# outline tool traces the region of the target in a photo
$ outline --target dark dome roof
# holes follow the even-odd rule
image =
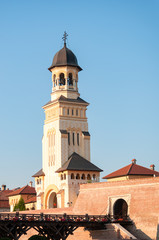
[[[66,47],[66,44],[64,44],[64,46],[61,50],[56,53],[53,59],[52,65],[48,68],[50,70],[55,67],[64,66],[72,66],[76,67],[81,71],[82,69],[78,64],[77,58],[76,57],[72,51]]]

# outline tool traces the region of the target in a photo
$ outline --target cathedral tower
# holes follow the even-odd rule
[[[78,74],[82,69],[78,64],[77,58],[71,50],[66,47],[66,33],[64,33],[64,47],[54,55],[52,64],[49,68],[49,70],[52,74],[52,86],[51,99],[43,108],[45,112],[45,118],[42,143],[42,159],[43,157],[42,169],[34,175],[35,179],[37,194],[37,208],[39,209],[43,208],[66,207],[73,205],[77,197],[80,183],[99,181],[99,176],[101,169],[100,169],[90,162],[90,135],[88,131],[88,124],[86,114],[88,103],[82,99],[80,97],[78,90]]]

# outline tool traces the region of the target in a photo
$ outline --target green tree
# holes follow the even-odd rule
[[[21,197],[18,203],[19,212],[20,211],[26,210],[25,206],[24,199]]]
[[[26,210],[25,206],[24,199],[21,197],[18,203],[19,204],[15,204],[13,211],[21,211]]]
[[[18,208],[18,204],[15,204],[13,211],[18,211],[19,209]]]

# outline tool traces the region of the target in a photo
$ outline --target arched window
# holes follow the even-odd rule
[[[68,131],[68,145],[70,145],[70,133]]]
[[[96,176],[97,175],[93,174],[93,180],[96,180]]]
[[[55,132],[52,130],[51,129],[48,133],[48,166],[54,166],[55,164]]]
[[[80,179],[80,177],[79,172],[76,176],[76,179]]]
[[[68,85],[73,85],[72,73],[69,73],[68,80]]]
[[[63,180],[63,174],[61,174],[61,180]]]
[[[65,85],[65,82],[64,73],[62,73],[60,74],[59,85],[61,86]]]
[[[81,179],[85,180],[85,174],[82,174]]]
[[[66,180],[66,174],[64,174],[64,180]]]
[[[89,173],[87,176],[87,180],[91,180],[91,177]]]
[[[72,136],[73,138],[73,145],[75,145],[75,134],[74,132]]]
[[[41,179],[40,177],[39,184],[41,184]]]
[[[57,86],[56,85],[56,75],[54,73],[53,78],[53,87]]]
[[[75,174],[71,173],[71,179],[74,179],[74,175]]]
[[[79,147],[79,133],[77,133],[77,143]]]
[[[39,184],[39,179],[37,179],[37,184]]]

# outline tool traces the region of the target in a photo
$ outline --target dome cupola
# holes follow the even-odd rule
[[[70,66],[77,67],[80,72],[82,69],[78,64],[78,63],[77,59],[75,55],[71,50],[66,47],[66,36],[64,35],[65,36],[64,41],[64,46],[61,50],[56,53],[53,59],[52,65],[47,69],[50,70],[54,68],[55,67],[66,66]]]

